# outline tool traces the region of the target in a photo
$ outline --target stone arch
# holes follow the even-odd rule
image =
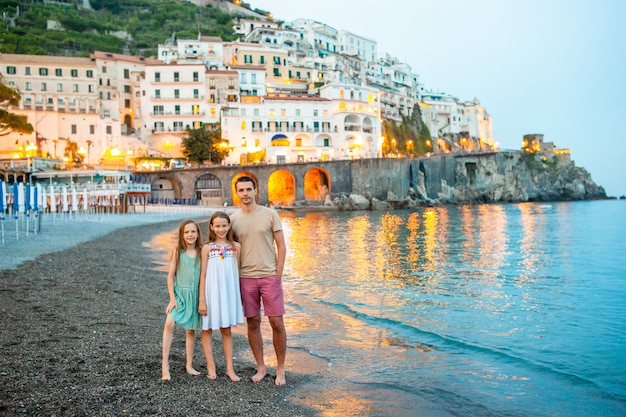
[[[233,201],[231,205],[236,206],[240,205],[240,201],[236,193],[235,185],[238,178],[242,176],[247,176],[251,177],[254,181],[256,185],[257,194],[256,195],[256,201],[258,204],[259,198],[259,180],[255,175],[250,172],[242,171],[244,172],[240,172],[233,177],[231,187],[232,197]]]
[[[197,178],[195,182],[194,192],[195,198],[202,201],[202,203],[211,206],[220,206],[223,204],[222,199],[223,195],[222,190],[222,184],[220,178],[210,173],[205,173]]]
[[[152,181],[151,186],[151,197],[157,199],[157,203],[171,204],[181,199],[181,186],[176,178],[166,177],[160,177]]]
[[[318,167],[319,168],[313,168],[307,171],[304,176],[304,197],[306,201],[324,201],[328,196],[330,199],[331,191],[330,176],[326,170]]]
[[[295,179],[292,173],[287,170],[276,170],[269,175],[268,182],[268,202],[276,207],[289,206],[293,206],[296,199],[296,190]]]

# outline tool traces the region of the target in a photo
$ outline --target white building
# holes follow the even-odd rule
[[[223,109],[222,116],[222,136],[228,143],[230,151],[225,161],[228,164],[245,164],[257,162],[261,160],[268,163],[285,163],[318,160],[326,160],[356,158],[369,158],[378,156],[380,151],[381,122],[379,117],[375,91],[370,89],[336,85],[322,88],[321,96],[279,96],[261,97],[259,101],[254,103],[243,103]]]
[[[177,39],[175,34],[163,44],[158,44],[158,58],[165,63],[194,64],[203,63],[208,69],[223,69],[224,63],[223,43],[221,38],[213,36],[202,36],[199,34],[197,39]]]
[[[444,93],[424,92],[420,104],[423,119],[430,131],[434,152],[443,151],[467,151],[487,150],[497,147],[492,132],[492,120],[490,116],[477,100],[463,102],[454,97]]]

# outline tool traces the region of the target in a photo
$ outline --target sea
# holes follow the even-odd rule
[[[322,365],[329,384],[297,395],[300,403],[316,409],[323,416],[625,416],[626,408],[626,200],[445,206],[389,211],[280,213],[288,248],[283,284],[285,293],[289,355],[309,355]],[[298,362],[288,362],[289,371],[298,372]]]

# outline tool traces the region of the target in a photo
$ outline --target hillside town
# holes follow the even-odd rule
[[[379,50],[376,40],[309,19],[281,22],[245,10],[248,16],[237,19],[234,29],[240,40],[230,42],[200,34],[194,39],[179,39],[174,32],[158,46],[158,56],[151,58],[95,51],[88,58],[13,54],[0,54],[0,81],[21,94],[18,106],[9,106],[6,110],[26,117],[34,129],[32,134],[10,133],[0,138],[0,158],[4,164],[22,162],[30,170],[86,168],[150,171],[190,166],[183,153],[182,140],[194,129],[221,129],[220,147],[224,153],[223,165],[305,162],[412,155],[413,142],[409,139],[401,149],[396,149],[395,139],[385,138],[382,126],[384,120],[399,122],[418,110],[430,133],[429,146],[433,154],[485,152],[498,149],[492,133],[492,118],[478,100],[463,101],[449,94],[428,90],[410,64]],[[48,22],[49,30],[58,30],[60,22]]]

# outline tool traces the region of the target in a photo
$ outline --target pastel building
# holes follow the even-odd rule
[[[322,88],[320,96],[266,96],[253,103],[242,103],[222,109],[222,136],[228,142],[229,152],[224,163],[231,164],[245,164],[262,162],[271,163],[287,163],[308,161],[375,157],[379,155],[381,127],[376,91],[370,89],[348,86],[335,85]]]

